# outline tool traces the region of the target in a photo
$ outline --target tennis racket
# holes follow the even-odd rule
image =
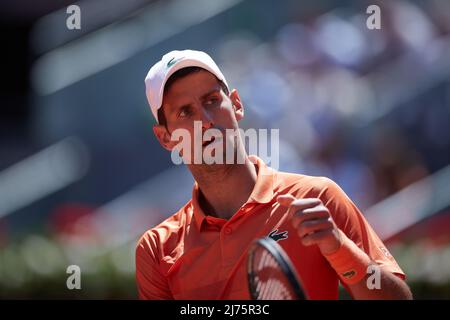
[[[262,238],[255,241],[251,246],[248,254],[247,269],[247,275],[250,295],[253,300],[305,300],[306,298],[293,266],[289,258],[282,248],[273,240],[269,238]]]

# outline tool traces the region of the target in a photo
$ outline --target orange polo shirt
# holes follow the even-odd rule
[[[148,231],[141,237],[136,248],[136,279],[140,299],[250,299],[247,285],[246,266],[247,250],[254,239],[267,236],[274,231],[279,236],[278,243],[290,257],[303,283],[303,287],[309,299],[338,299],[338,275],[323,256],[317,246],[303,246],[296,231],[292,226],[286,208],[279,205],[275,200],[279,195],[290,194],[297,198],[320,198],[329,210],[337,226],[375,261],[384,268],[404,279],[403,272],[358,209],[337,184],[327,178],[279,172],[268,167],[256,155],[248,158],[256,165],[258,172],[256,184],[247,202],[228,220],[213,217],[202,211],[198,203],[198,185],[195,183],[191,200],[177,212],[161,223]]]

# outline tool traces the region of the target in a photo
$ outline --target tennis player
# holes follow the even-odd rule
[[[200,151],[215,143],[235,142],[232,153],[244,155],[243,163],[202,163],[185,162],[195,180],[191,199],[174,214],[143,234],[136,247],[136,277],[139,299],[249,299],[246,269],[247,250],[254,239],[270,236],[286,251],[302,281],[304,291],[310,299],[337,299],[340,281],[354,299],[411,299],[412,295],[405,281],[405,274],[356,206],[336,183],[327,178],[278,171],[269,167],[258,156],[246,155],[240,135],[226,135],[226,129],[239,130],[238,122],[244,117],[244,106],[236,89],[230,90],[224,75],[209,55],[199,50],[170,51],[151,68],[145,79],[147,99],[157,123],[152,129],[163,148],[173,152],[180,140],[171,138],[175,130],[182,129],[194,136],[194,121],[201,121],[203,132],[215,128],[224,134],[224,138],[202,141]],[[183,159],[191,159],[195,152],[193,146],[191,152],[179,152]]]

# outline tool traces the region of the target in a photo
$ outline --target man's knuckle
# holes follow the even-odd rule
[[[305,236],[301,241],[303,245],[308,246],[311,244],[311,236]]]
[[[334,226],[332,221],[328,219],[328,220],[325,221],[324,224],[325,227],[332,228]]]
[[[301,236],[307,234],[305,233],[306,229],[305,231],[305,226],[302,224],[301,223],[298,227],[298,232],[300,235]]]

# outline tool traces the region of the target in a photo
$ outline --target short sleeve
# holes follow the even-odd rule
[[[162,273],[159,267],[159,261],[157,257],[157,250],[150,232],[148,232],[142,236],[136,247],[136,253],[135,257],[136,261],[136,279],[139,299],[146,300],[173,300],[173,298],[167,280]]]
[[[333,181],[327,178],[322,178],[324,184],[319,196],[322,201],[329,210],[336,224],[346,235],[350,239],[368,255],[372,261],[376,262],[379,266],[403,279],[407,278],[394,258],[387,249],[381,240],[370,225],[361,212],[340,187]]]

